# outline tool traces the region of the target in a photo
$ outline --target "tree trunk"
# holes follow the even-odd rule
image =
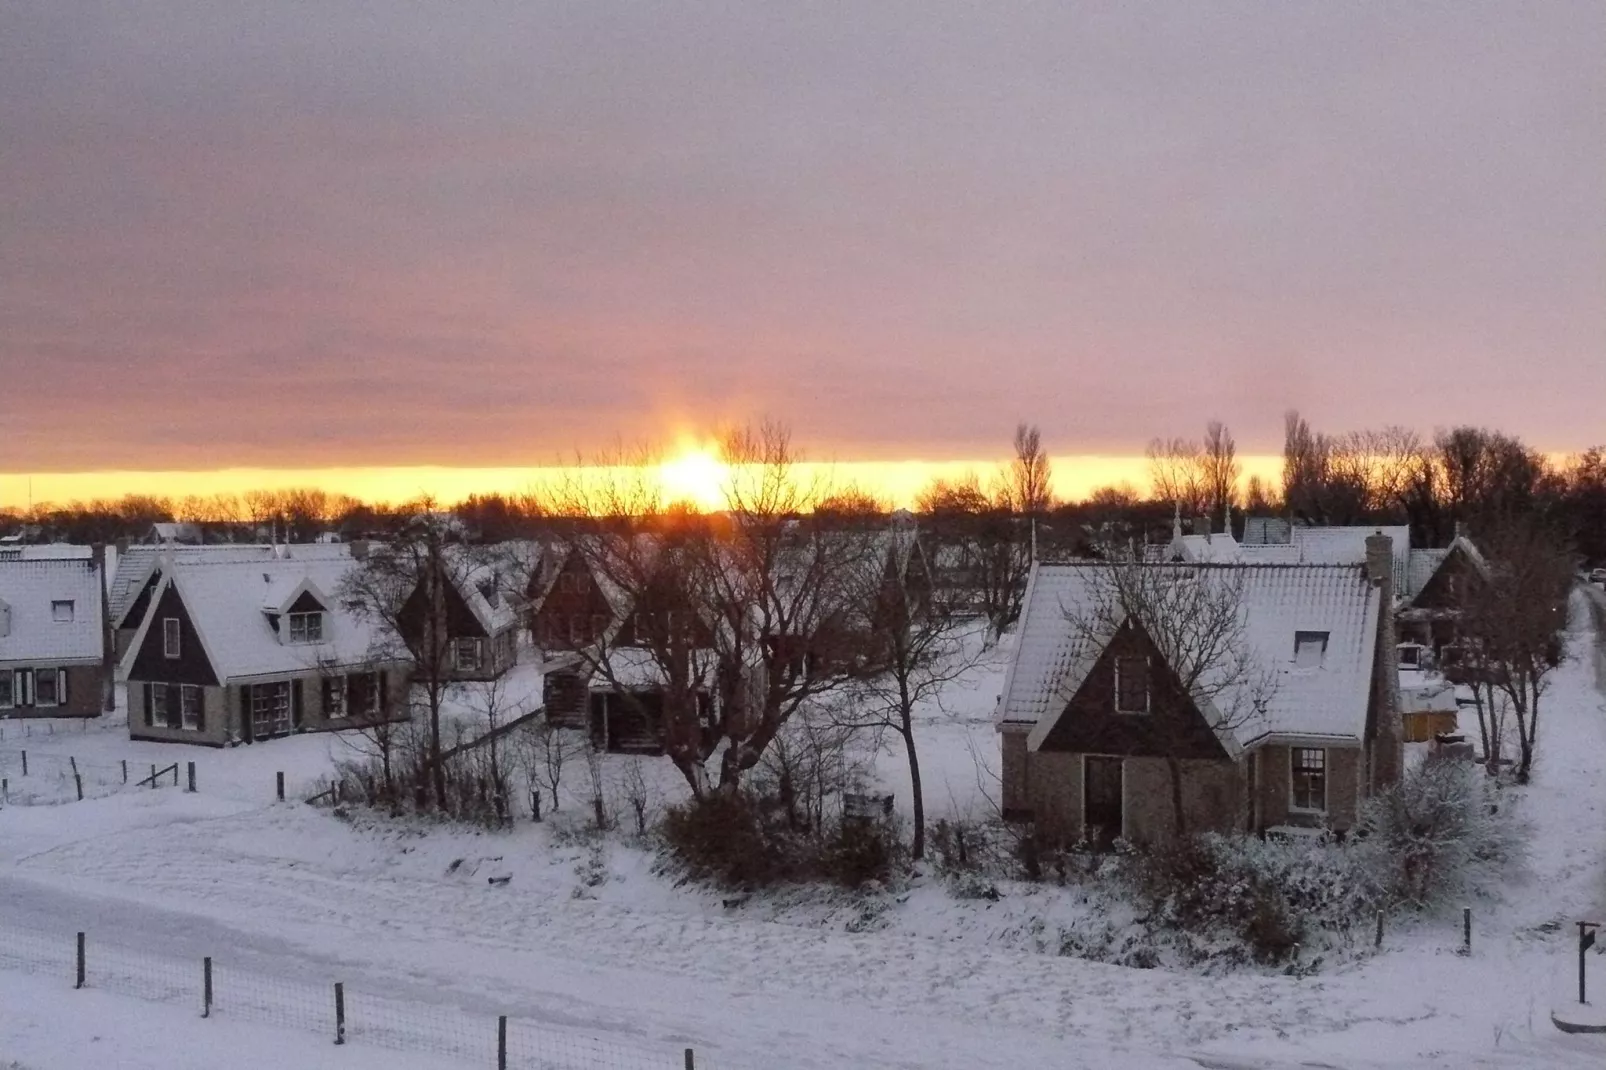
[[[908,759],[911,782],[913,824],[912,857],[917,860],[923,858],[925,847],[925,816],[921,775],[916,746],[912,729],[912,719],[906,711],[901,731]]]

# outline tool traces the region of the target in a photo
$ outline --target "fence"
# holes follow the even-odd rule
[[[700,1064],[691,1048],[661,1051],[547,1027],[515,1017],[482,1014],[426,1003],[380,996],[334,982],[325,986],[268,977],[213,957],[190,962],[92,942],[85,933],[57,934],[0,927],[0,968],[57,978],[65,987],[102,989],[160,1003],[189,1003],[201,1018],[222,1017],[321,1033],[333,1044],[363,1045],[404,1052],[433,1054],[457,1060],[457,1065],[516,1070],[691,1070]]]
[[[125,761],[111,762],[87,762],[71,757],[19,749],[0,749],[0,805],[49,805],[110,796],[124,791],[181,786],[194,791],[193,762],[187,763],[187,769],[176,762],[163,765]]]

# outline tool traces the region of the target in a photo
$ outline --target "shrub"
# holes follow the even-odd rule
[[[1391,899],[1423,909],[1475,890],[1482,878],[1518,861],[1523,851],[1522,828],[1504,804],[1499,782],[1466,762],[1449,757],[1430,757],[1395,785],[1369,799],[1362,811],[1359,833],[1373,858],[1372,870]]]
[[[760,802],[743,792],[693,801],[667,809],[661,828],[668,849],[687,876],[734,888],[765,885],[808,876],[814,852],[806,842],[785,828],[784,824],[768,819]]]
[[[820,868],[825,875],[846,887],[857,888],[872,882],[886,882],[891,876],[894,863],[901,852],[896,835],[889,826],[880,822],[860,820],[838,822],[835,832],[825,843],[819,857]]]

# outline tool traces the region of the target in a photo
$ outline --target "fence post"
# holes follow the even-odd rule
[[[196,793],[196,766],[192,760],[187,763],[187,792],[192,793]]]
[[[22,749],[21,755],[22,776],[28,776],[28,764],[27,751]]]
[[[209,955],[203,958],[203,1018],[209,1017],[213,1002],[213,982],[212,959]]]
[[[1463,910],[1464,945],[1461,954],[1470,955],[1472,943],[1472,933],[1471,910],[1469,906]]]
[[[173,785],[176,789],[179,785],[179,773],[178,764],[176,760],[172,767],[173,779]]]
[[[507,1070],[507,1015],[500,1015],[498,1019],[497,1064],[498,1070]]]
[[[693,1049],[688,1047],[684,1051],[684,1066],[685,1070],[695,1070],[695,1062]]]
[[[77,801],[83,801],[84,796],[81,776],[76,771],[73,775],[74,777],[77,799]]]
[[[75,989],[82,989],[86,983],[86,933],[80,930],[76,935],[76,970]]]
[[[0,801],[8,801],[9,793],[9,782],[8,778],[0,778]]]
[[[1381,948],[1383,940],[1384,930],[1384,912],[1380,910],[1377,912],[1376,925],[1375,948]]]
[[[122,759],[121,763],[122,781],[125,786],[128,782],[128,770],[127,759]]]
[[[276,773],[276,783],[277,801],[282,802],[285,800],[285,774],[281,771]]]
[[[153,762],[150,767],[150,774],[149,781],[150,785],[153,790],[158,787],[157,780],[157,767]]]
[[[345,1006],[343,982],[334,982],[334,989],[336,1028],[335,1045],[344,1045],[345,1037]]]
[[[77,775],[79,771],[76,765],[76,760],[74,756],[69,756],[69,761],[71,770],[74,775]]]

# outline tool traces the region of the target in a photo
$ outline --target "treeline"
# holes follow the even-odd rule
[[[917,495],[913,510],[935,528],[977,532],[1006,527],[1013,542],[1021,521],[1033,520],[1031,535],[1047,553],[1084,553],[1091,542],[1165,540],[1176,510],[1188,521],[1207,516],[1216,532],[1229,525],[1241,536],[1244,515],[1273,515],[1315,525],[1409,524],[1415,546],[1446,546],[1459,527],[1473,534],[1511,516],[1537,517],[1566,534],[1586,559],[1606,561],[1606,450],[1598,446],[1556,461],[1509,434],[1469,425],[1440,430],[1428,437],[1402,426],[1325,433],[1292,411],[1285,416],[1283,468],[1279,482],[1244,476],[1232,432],[1219,420],[1208,423],[1201,438],[1156,438],[1147,445],[1149,486],[1104,486],[1076,503],[1053,499],[1046,447],[1037,428],[1023,424],[1016,430],[1013,458],[993,471],[933,481]],[[31,540],[89,542],[144,538],[156,522],[192,522],[205,526],[209,539],[255,540],[272,536],[302,543],[329,531],[348,538],[391,534],[417,512],[420,503],[372,503],[314,487],[173,498],[131,494],[118,499],[41,505],[29,512],[0,509],[0,534],[26,532]],[[549,493],[475,494],[450,507],[467,541],[495,542],[541,534],[568,511],[562,489]],[[850,522],[885,517],[892,505],[860,488],[846,486],[820,498],[816,511]]]

